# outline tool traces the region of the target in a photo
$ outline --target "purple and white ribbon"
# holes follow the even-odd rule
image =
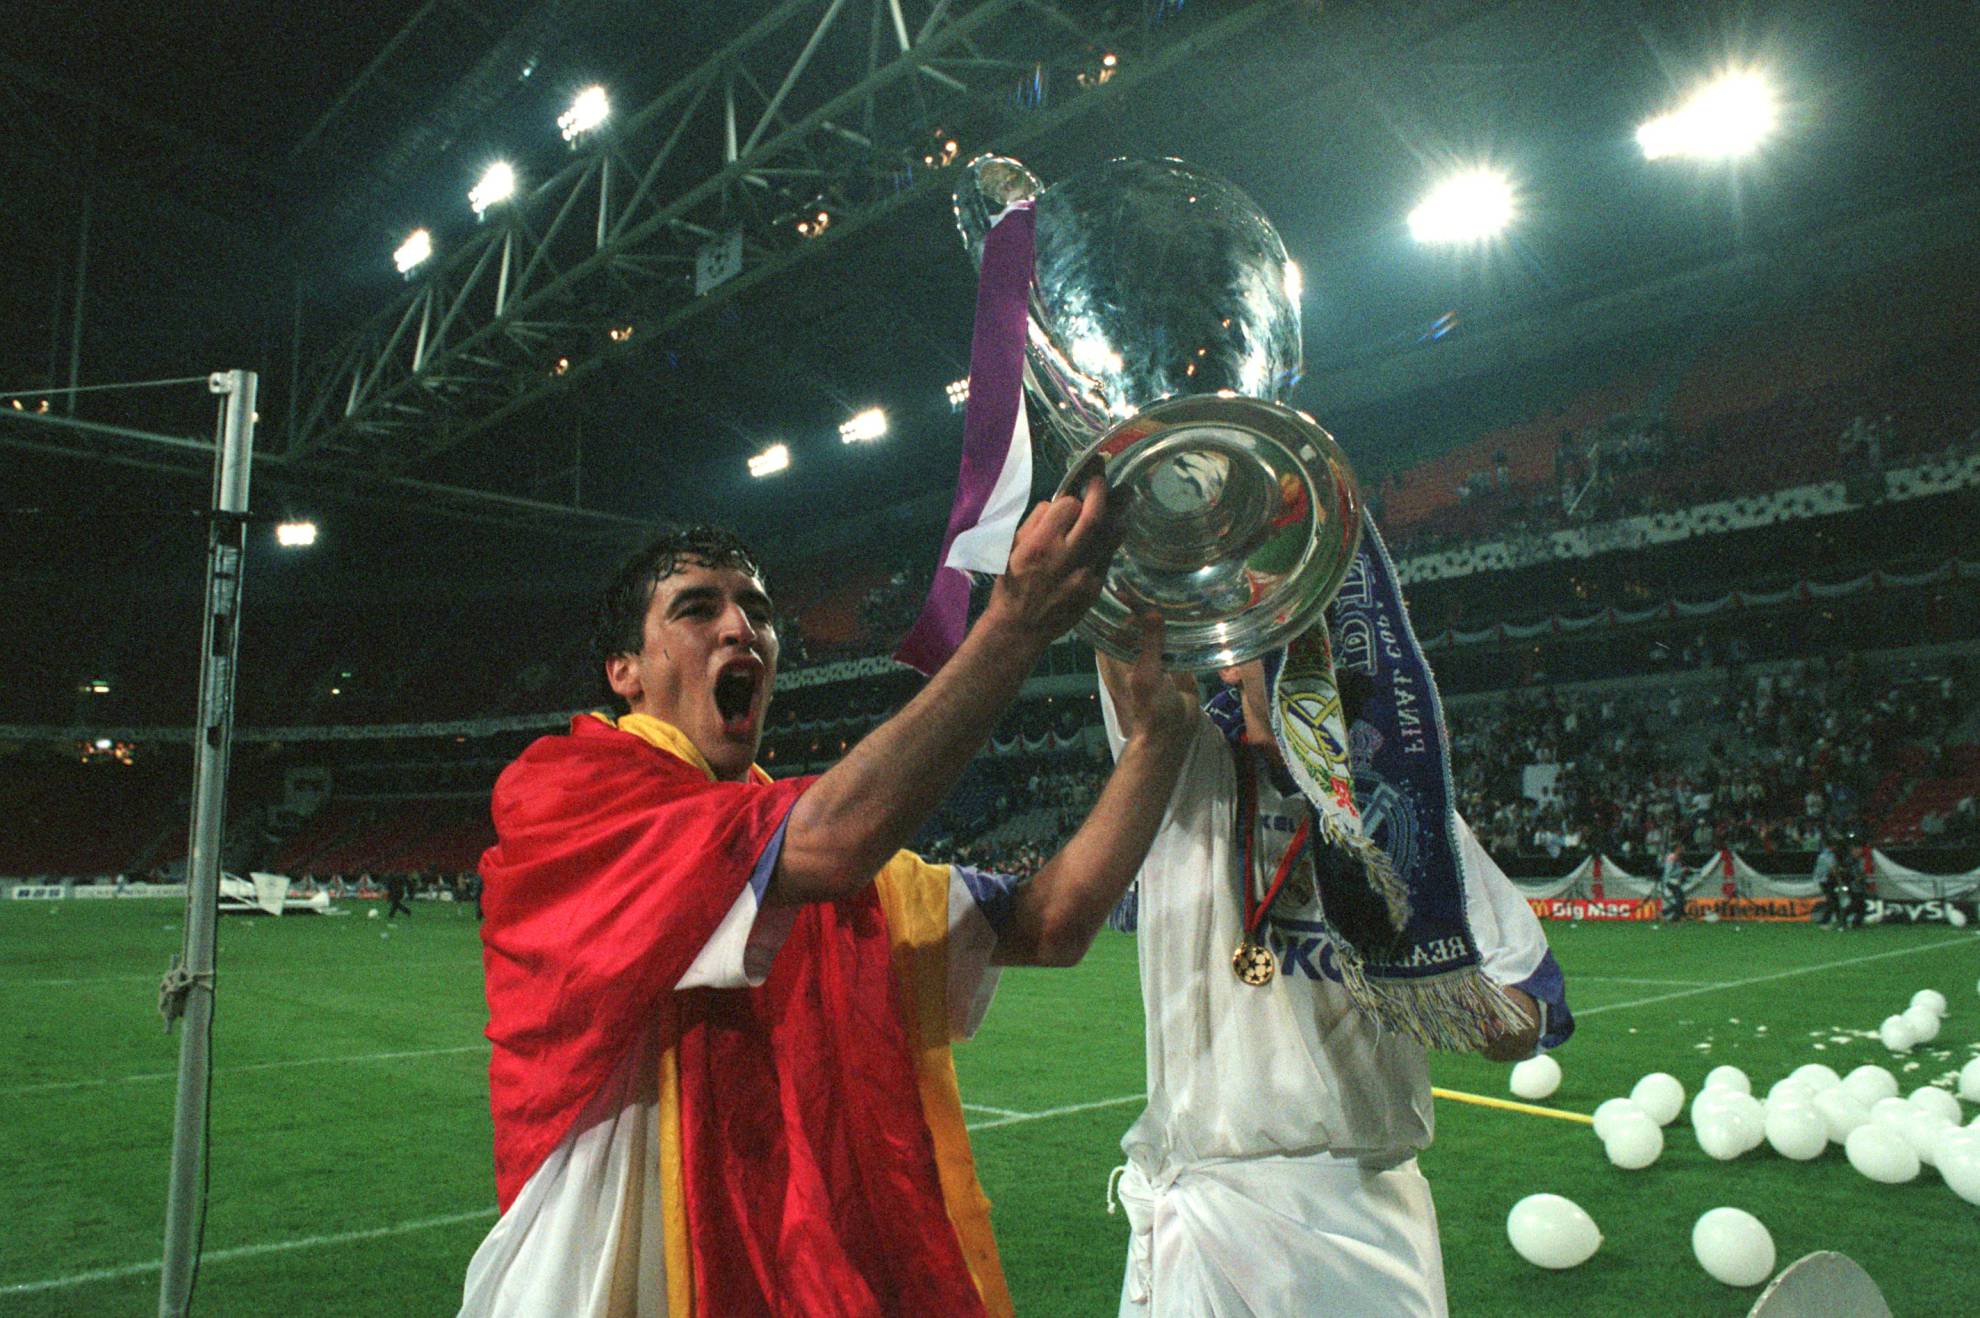
[[[1022,396],[1023,356],[1035,242],[1035,215],[1031,201],[1016,203],[998,215],[985,238],[973,332],[963,446],[957,488],[929,595],[920,614],[895,651],[894,659],[932,676],[959,648],[967,627],[971,572],[1001,574],[1007,567],[1014,536],[1029,497],[1032,473],[1031,445]]]

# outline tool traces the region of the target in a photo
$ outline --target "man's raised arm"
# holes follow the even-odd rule
[[[1196,712],[1193,680],[1178,682],[1160,668],[1162,625],[1158,615],[1143,619],[1142,651],[1131,668],[1103,654],[1100,662],[1128,735],[1108,782],[1079,830],[1033,879],[1017,889],[1009,925],[999,939],[995,957],[999,963],[1067,966],[1078,962],[1144,861],[1175,787]]]
[[[906,707],[863,739],[801,796],[791,810],[781,851],[767,893],[768,901],[786,904],[835,899],[859,891],[941,803],[1016,695],[1044,650],[1073,626],[1098,598],[1108,561],[1119,542],[1119,527],[1107,517],[1105,485],[1090,480],[1082,499],[1067,495],[1034,508],[1016,535],[1007,572],[996,581],[989,605],[953,657]]]

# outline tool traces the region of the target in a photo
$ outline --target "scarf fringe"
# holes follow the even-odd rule
[[[1346,941],[1336,937],[1336,959],[1344,987],[1359,1008],[1373,1016],[1383,1029],[1397,1033],[1428,1049],[1451,1051],[1479,1051],[1500,1035],[1528,1028],[1534,1023],[1517,1003],[1477,966],[1422,979],[1369,978],[1361,957],[1342,954]]]

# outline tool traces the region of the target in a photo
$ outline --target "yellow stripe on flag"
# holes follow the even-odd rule
[[[902,850],[880,871],[875,884],[889,928],[895,971],[907,1001],[906,1024],[914,1052],[922,1109],[933,1139],[942,1196],[964,1258],[989,1316],[999,1318],[1014,1312],[988,1218],[990,1206],[977,1177],[964,1119],[949,1040],[948,975],[948,906],[951,875],[949,867],[932,865]]]

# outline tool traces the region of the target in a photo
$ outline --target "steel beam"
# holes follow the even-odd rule
[[[787,0],[728,45],[613,125],[410,287],[321,360],[327,367],[298,386],[307,402],[283,452],[294,460],[354,460],[385,472],[405,472],[614,361],[657,345],[663,335],[779,271],[819,255],[948,178],[921,160],[936,129],[960,133],[972,150],[1009,147],[1099,105],[1180,60],[1296,7],[1290,0],[1230,5],[1212,21],[1151,21],[1167,7],[1118,7],[1110,24],[1094,20],[1079,6],[1042,0],[945,0],[904,7],[902,0]],[[678,272],[709,234],[743,229],[743,271],[698,298]],[[1013,71],[1051,70],[1065,97],[1041,108],[1021,106],[1007,84]],[[856,78],[820,50],[856,33],[862,56]],[[1072,76],[1108,51],[1120,55],[1119,71],[1103,85]],[[816,208],[828,211],[830,224],[807,241],[792,222]],[[582,196],[597,207],[595,224],[566,224]],[[492,264],[509,276],[493,300],[483,284]],[[854,3],[872,6],[866,25],[844,20]],[[702,162],[698,171],[664,168],[681,157]],[[890,32],[894,43],[868,43],[868,31]]]

